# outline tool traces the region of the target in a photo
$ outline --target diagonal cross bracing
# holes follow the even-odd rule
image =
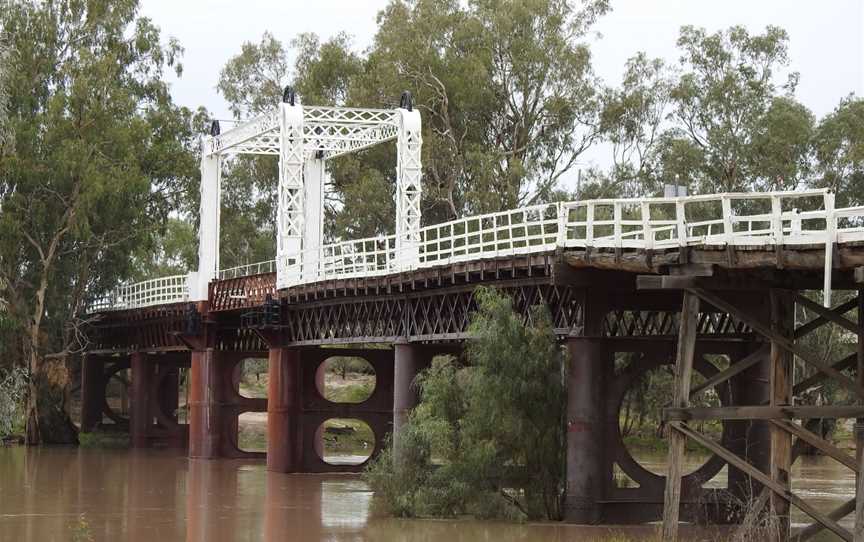
[[[322,150],[325,158],[332,158],[397,138],[399,124],[398,110],[326,107],[304,107],[304,155],[311,156]],[[206,155],[217,154],[249,154],[278,155],[280,148],[279,118],[278,109],[261,115],[239,125],[212,139],[205,151]]]

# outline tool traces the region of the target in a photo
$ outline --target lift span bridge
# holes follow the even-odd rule
[[[527,319],[534,304],[548,306],[557,334],[569,353],[566,519],[581,523],[663,520],[668,538],[676,537],[678,519],[751,523],[763,511],[779,521],[779,536],[790,535],[789,506],[796,506],[814,519],[803,538],[827,528],[848,541],[853,535],[837,522],[855,510],[856,499],[826,515],[791,491],[791,466],[807,444],[857,472],[861,463],[814,433],[811,419],[864,417],[864,350],[860,338],[864,324],[864,207],[835,208],[833,193],[825,190],[722,194],[672,198],[613,199],[552,203],[421,226],[421,118],[406,94],[398,108],[388,110],[302,106],[288,90],[277,108],[221,134],[217,123],[203,143],[198,270],[121,286],[89,306],[89,346],[82,365],[83,430],[111,422],[128,425],[134,447],[165,445],[187,447],[191,458],[256,456],[239,449],[237,416],[248,411],[268,412],[267,466],[285,473],[357,470],[358,466],[328,465],[317,452],[321,423],[330,418],[358,418],[373,428],[379,450],[387,431],[398,441],[401,427],[418,397],[410,382],[436,355],[461,353],[479,285],[492,286],[513,296],[515,309]],[[322,206],[328,159],[393,140],[397,146],[395,235],[323,244]],[[220,161],[235,154],[273,154],[279,161],[276,260],[228,269],[219,266]],[[675,401],[662,413],[670,428],[669,476],[655,475],[636,462],[623,443],[617,421],[624,395],[652,369],[675,364]],[[363,357],[376,369],[377,385],[370,398],[359,404],[329,403],[318,390],[321,363],[335,355]],[[859,340],[857,353],[829,362],[801,347],[800,339],[825,325],[838,326],[843,336]],[[269,358],[268,399],[241,398],[237,375],[243,359]],[[112,374],[130,367],[132,374],[131,420],[116,414],[105,403],[105,385]],[[796,403],[801,394],[827,379],[842,387],[853,404],[809,406]],[[691,438],[712,452],[712,457],[692,473],[682,474],[683,442]],[[178,421],[178,373],[190,370],[188,424]],[[722,438],[717,442],[694,430],[693,420],[722,420]],[[697,409],[689,401],[712,389],[723,406]],[[716,490],[704,484],[728,465],[728,487]],[[817,317],[802,324],[792,316],[799,305]],[[816,371],[805,377],[794,372],[793,357]],[[618,468],[635,483],[620,488],[612,474]],[[755,490],[755,505],[743,510],[733,507]],[[822,304],[802,294],[807,290],[822,290]],[[693,370],[705,377],[700,385],[691,384]],[[857,308],[857,322],[845,315]]]

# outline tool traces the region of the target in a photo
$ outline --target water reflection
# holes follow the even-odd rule
[[[370,515],[372,494],[357,476],[314,476],[267,473],[263,464],[238,461],[189,460],[173,453],[99,450],[0,448],[0,541],[94,540],[143,542],[302,541],[436,541],[457,542],[481,540],[522,541],[602,540],[610,532],[635,536],[652,534],[652,528],[575,527],[561,524],[519,525],[498,522],[377,519]],[[854,496],[854,477],[825,459],[805,458],[797,468],[804,481],[794,489],[824,510]]]

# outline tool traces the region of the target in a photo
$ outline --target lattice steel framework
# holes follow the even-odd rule
[[[333,298],[315,301],[291,303],[284,306],[281,320],[284,324],[282,340],[286,345],[312,345],[371,342],[390,342],[404,337],[414,341],[437,341],[460,340],[468,338],[468,329],[473,313],[477,311],[476,285],[457,286],[404,293]],[[495,288],[513,298],[514,309],[527,324],[534,318],[533,307],[540,306],[548,308],[556,335],[577,336],[583,333],[584,289],[564,284],[557,284],[548,278],[497,280]],[[676,334],[679,317],[676,311],[640,310],[611,310],[604,315],[603,336],[613,338],[634,338],[638,337],[671,338]],[[752,336],[752,331],[747,325],[725,313],[705,312],[699,316],[698,331],[700,336],[719,339],[744,338]],[[244,325],[255,327],[262,324],[254,309],[244,317]]]
[[[396,243],[402,266],[412,266],[419,256],[421,177],[421,124],[419,112],[413,110],[409,94],[404,94],[399,108],[390,110],[361,108],[319,107],[302,107],[291,89],[286,89],[283,101],[275,111],[267,112],[220,135],[217,122],[204,144],[202,163],[218,163],[218,158],[228,155],[245,154],[274,155],[279,156],[279,173],[277,235],[277,284],[279,288],[289,287],[305,277],[316,278],[319,271],[320,231],[306,231],[322,221],[324,199],[318,196],[307,203],[315,208],[307,208],[306,195],[321,193],[326,180],[325,160],[360,150],[397,138]],[[199,240],[209,242],[218,230],[219,194],[214,198],[202,199],[201,216],[216,217],[215,227],[212,219],[203,220]],[[207,283],[216,276],[209,264],[218,261],[218,255],[200,258],[208,267],[200,269],[192,295],[194,300],[204,300]],[[202,177],[202,184],[219,186],[210,179],[218,174],[211,166]]]
[[[603,328],[605,336],[614,337],[630,337],[671,336],[676,334],[679,326],[679,312],[666,311],[632,310],[612,310],[605,315]],[[697,334],[707,336],[743,336],[752,334],[752,330],[745,324],[726,313],[718,312],[704,312],[699,314]]]
[[[387,110],[382,109],[303,106],[298,104],[290,107],[300,107],[303,113],[304,156],[309,157],[321,153],[326,160],[395,139],[399,136],[401,120],[399,109]],[[223,134],[213,137],[205,149],[205,154],[239,154],[280,155],[281,120],[279,111],[272,111],[241,124]]]
[[[421,221],[421,152],[422,142],[420,116],[418,112],[400,109],[400,126],[398,146],[396,209],[396,252],[402,266],[408,266],[419,261],[420,229]]]
[[[280,141],[277,226],[277,282],[287,283],[286,266],[293,263],[286,259],[287,255],[300,253],[304,222],[304,185],[303,180],[304,144],[304,117],[302,107],[288,103],[281,103],[279,109],[279,127]]]
[[[413,340],[460,340],[468,337],[468,326],[477,306],[475,284],[457,287],[413,293],[338,299],[288,305],[284,340],[289,344],[310,345],[366,342],[385,342],[407,337]],[[557,333],[564,335],[577,332],[581,326],[581,291],[570,286],[557,285],[545,280],[503,281],[496,284],[497,289],[512,296],[515,309],[527,323],[533,319],[532,307],[540,304],[548,307]]]

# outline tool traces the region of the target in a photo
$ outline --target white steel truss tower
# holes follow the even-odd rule
[[[419,113],[412,106],[410,93],[404,93],[398,109],[381,109],[302,106],[292,90],[288,87],[278,108],[245,122],[221,134],[215,121],[211,133],[203,142],[199,242],[199,270],[192,274],[191,294],[193,300],[206,300],[208,283],[219,275],[219,218],[221,161],[226,156],[242,154],[274,155],[279,157],[277,229],[277,288],[286,288],[306,277],[316,276],[323,264],[320,251],[323,240],[323,191],[328,179],[325,164],[327,160],[392,140],[397,140],[396,232],[394,266],[411,267],[419,260],[421,209],[421,121]]]

